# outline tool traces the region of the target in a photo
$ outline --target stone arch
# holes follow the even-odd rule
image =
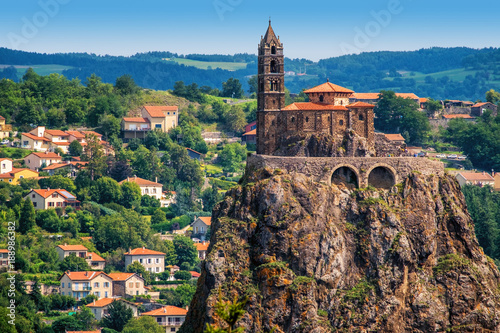
[[[338,185],[342,184],[350,188],[358,188],[360,183],[360,179],[359,172],[356,167],[349,164],[340,164],[336,165],[331,174],[330,183]]]
[[[270,62],[270,72],[273,73],[278,73],[279,71],[278,69],[279,65],[278,61],[274,59]]]
[[[373,186],[377,188],[389,189],[396,184],[398,180],[397,177],[397,172],[392,166],[385,164],[379,163],[370,167],[370,168],[367,172],[367,186]]]

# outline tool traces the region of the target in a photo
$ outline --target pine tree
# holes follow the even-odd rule
[[[35,217],[36,215],[34,207],[32,203],[29,199],[26,199],[22,204],[20,215],[19,223],[19,227],[18,231],[23,234],[25,234],[34,227],[35,223]]]

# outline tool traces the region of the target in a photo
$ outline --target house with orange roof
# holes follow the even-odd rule
[[[8,138],[9,136],[9,132],[13,131],[12,130],[12,125],[7,125],[6,123],[6,119],[2,116],[0,116],[0,139]]]
[[[497,105],[494,104],[490,102],[486,102],[482,103],[477,103],[471,106],[471,115],[475,117],[479,117],[482,116],[485,111],[492,111],[492,113],[495,117],[497,114]]]
[[[61,294],[72,297],[79,300],[91,294],[95,295],[98,299],[111,297],[113,293],[113,280],[105,273],[101,271],[94,271],[72,272],[66,271],[59,280],[61,284]]]
[[[44,152],[35,152],[28,155],[24,158],[24,162],[28,168],[34,171],[38,171],[43,168],[55,163],[61,163],[63,157],[53,152],[46,151]]]
[[[0,174],[5,174],[3,173],[11,172],[13,168],[13,163],[12,159],[6,158],[0,158]]]
[[[9,251],[6,249],[0,249],[0,269],[9,267],[8,266],[8,257]]]
[[[446,114],[448,115],[443,115],[443,118],[448,120],[455,119],[473,120],[475,119],[475,118],[468,114]]]
[[[191,225],[193,229],[193,237],[199,238],[203,241],[204,241],[209,227],[210,227],[211,223],[211,217],[197,217]]]
[[[132,296],[145,295],[146,293],[144,282],[144,280],[139,274],[135,273],[107,273],[112,278],[113,282],[113,297],[121,296],[120,297]]]
[[[364,102],[372,104],[376,104],[378,102],[380,93],[353,93],[351,97],[350,98],[350,103],[358,102]],[[410,99],[414,101],[420,106],[421,106],[421,100],[416,94],[412,93],[395,93],[396,97],[401,97],[406,99]]]
[[[203,242],[194,243],[195,246],[198,252],[198,257],[200,260],[204,260],[206,258],[207,250],[208,252],[208,247],[210,243],[209,241],[201,241]]]
[[[191,279],[194,280],[198,279],[201,275],[201,274],[195,271],[189,271],[189,272],[191,275]]]
[[[136,176],[132,177],[128,177],[120,182],[119,183],[120,185],[124,183],[125,182],[131,182],[135,183],[140,187],[141,191],[141,195],[148,195],[154,197],[159,200],[163,199],[162,198],[163,190],[163,185],[157,182],[155,182],[140,178]]]
[[[249,144],[256,144],[257,131],[258,130],[254,129],[247,132],[242,135],[242,142]]]
[[[46,129],[44,133],[44,136],[49,139],[50,139],[51,142],[65,142],[69,143],[69,138],[70,134],[64,131],[60,130],[50,130]]]
[[[385,138],[392,143],[399,145],[404,145],[405,143],[405,138],[400,134],[384,134]]]
[[[103,298],[98,300],[94,300],[93,302],[85,305],[90,309],[94,316],[97,321],[101,320],[104,316],[108,315],[108,309],[109,305],[115,301],[118,302],[122,302],[126,307],[131,309],[134,317],[138,317],[138,305],[134,303],[121,298]]]
[[[105,267],[105,259],[93,252],[89,252],[85,246],[81,245],[69,245],[65,244],[63,245],[59,245],[56,247],[56,251],[59,255],[59,259],[62,260],[66,257],[70,255],[74,255],[81,258],[85,259],[86,261],[93,270],[103,270]]]
[[[203,154],[194,150],[190,148],[186,148],[188,155],[190,158],[195,159],[199,161],[202,159],[203,155]]]
[[[65,132],[68,134],[68,142],[77,141],[82,144],[85,140],[85,134],[84,134],[79,131],[69,130]]]
[[[63,208],[68,207],[72,207],[76,209],[80,209],[80,203],[73,194],[64,189],[32,189],[25,198],[31,200],[35,209],[53,209],[59,207]]]
[[[154,130],[158,130],[166,133],[171,128],[178,126],[178,106],[143,106],[141,109],[141,117],[124,117],[122,121],[122,130],[124,139],[139,138],[145,138],[148,131]]]
[[[87,331],[65,331],[65,333],[100,333],[102,332],[101,329],[97,329],[99,330]]]
[[[124,254],[125,260],[125,267],[126,267],[136,261],[143,265],[146,270],[150,272],[157,273],[162,273],[165,269],[165,255],[167,254],[161,252],[147,249],[144,247],[141,248],[131,249]]]
[[[160,326],[165,327],[166,332],[175,332],[179,330],[181,325],[184,323],[187,313],[187,309],[185,309],[169,305],[158,309],[142,313],[141,316],[149,316],[153,317]]]
[[[48,172],[49,175],[52,176],[56,174],[56,172],[59,174],[64,173],[66,177],[72,177],[72,178],[76,177],[77,173],[80,169],[84,168],[87,163],[88,165],[88,162],[75,161],[66,161],[68,162],[56,163],[52,164],[44,168],[43,167],[43,171]]]
[[[495,179],[489,174],[485,172],[460,172],[455,176],[461,187],[467,185],[486,186],[490,186],[495,187]]]
[[[49,149],[50,139],[47,138],[43,136],[43,131],[41,136],[36,135],[32,133],[34,131],[27,133],[22,133],[20,143],[21,141],[21,148],[44,152],[48,150]]]
[[[7,182],[13,185],[18,185],[21,179],[26,178],[26,179],[31,178],[36,178],[39,176],[38,172],[25,168],[14,168],[10,171],[5,173],[0,174],[0,181],[5,182]]]

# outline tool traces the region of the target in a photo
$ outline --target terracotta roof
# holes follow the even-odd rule
[[[110,304],[117,299],[111,298],[101,298],[103,299],[95,300],[93,302],[86,305],[88,307],[102,307],[106,306]]]
[[[10,171],[2,174],[0,174],[0,178],[4,179],[4,178],[8,179],[9,178],[13,178],[15,175],[16,174],[22,171],[27,170],[31,171],[37,174],[38,177],[38,172],[36,172],[30,169],[26,168],[14,168]]]
[[[467,114],[452,114],[450,115],[443,115],[443,118],[448,119],[454,119],[458,118],[465,119],[473,119],[475,118]]]
[[[158,309],[147,312],[142,313],[141,315],[156,316],[181,316],[186,315],[188,311],[185,309],[169,305]]]
[[[158,186],[163,186],[162,184],[151,181],[137,177],[126,177],[128,178],[123,180],[118,184],[122,184],[125,182],[132,182],[138,184],[139,186],[143,185]]]
[[[331,83],[332,82],[327,82],[325,83],[320,85],[304,91],[304,93],[308,94],[309,93],[317,93],[326,92],[330,93],[334,92],[341,93],[353,93],[355,92],[351,90]]]
[[[88,236],[84,237],[80,237],[82,240],[87,241],[91,241],[92,239],[92,237],[91,236]]]
[[[347,108],[356,107],[375,108],[375,105],[363,102],[355,102],[355,103],[347,105]]]
[[[194,271],[190,271],[192,277],[194,278],[198,278],[202,275],[199,273]]]
[[[6,249],[0,249],[0,253],[7,253],[10,252]]]
[[[420,103],[426,103],[428,100],[428,98],[420,98],[419,102],[420,100]]]
[[[86,251],[88,250],[85,246],[81,245],[59,245],[56,247],[58,247],[65,251]]]
[[[130,251],[131,252],[127,252],[123,255],[164,255],[166,254],[161,252],[142,248],[137,248]]]
[[[379,98],[379,94],[381,93],[353,93],[352,98],[363,100],[378,100]],[[420,99],[418,96],[413,93],[396,93],[394,94],[398,97],[414,99]]]
[[[12,162],[12,159],[8,158],[0,158],[0,161],[8,160]]]
[[[179,107],[175,106],[143,106],[144,108],[151,117],[156,118],[163,118],[167,115],[163,112],[173,111],[177,111]]]
[[[384,134],[385,138],[391,141],[403,141],[405,140],[403,136],[400,134]]]
[[[60,146],[68,146],[71,144],[68,142],[51,142],[51,144],[54,144]]]
[[[486,173],[466,172],[460,172],[459,174],[463,176],[466,180],[473,181],[494,181],[494,179],[490,174]]]
[[[83,133],[85,135],[95,135],[99,138],[102,137],[102,134],[98,133],[94,131],[81,131],[81,133]]]
[[[68,163],[54,163],[42,169],[45,170],[52,170],[69,166],[73,165],[74,166],[83,165],[81,166],[88,164],[88,162],[80,162],[72,161]]]
[[[61,130],[45,130],[45,134],[46,133],[53,136],[68,136],[70,135],[66,132]]]
[[[91,261],[104,261],[106,260],[97,254],[93,252],[88,253],[89,257],[90,255]]]
[[[55,153],[51,152],[34,152],[27,156],[34,155],[41,158],[47,158],[58,159],[62,159],[62,157]]]
[[[414,99],[419,99],[419,97],[413,93],[396,93],[394,94],[398,97]]]
[[[257,133],[256,134],[256,129],[254,129],[244,134],[243,135],[243,136],[247,136],[256,135]]]
[[[39,137],[34,135],[30,133],[22,133],[22,135],[34,140],[39,141],[41,141],[50,142],[51,140],[47,138],[43,137]]]
[[[342,106],[336,106],[329,104],[323,103],[305,102],[301,102],[299,103],[294,103],[289,105],[282,109],[282,111],[302,110],[307,111],[325,110],[326,111],[345,111],[349,110],[346,107]]]
[[[196,243],[194,244],[198,251],[207,251],[208,247],[210,243],[211,242],[204,242],[200,243]]]
[[[2,116],[0,116],[0,120],[4,120],[6,119]]]
[[[190,148],[185,148],[188,150],[200,155],[204,155],[203,154],[196,151]]]
[[[125,117],[124,116],[123,121],[127,122],[144,123],[148,123],[150,122],[149,119],[145,118],[137,117]]]
[[[482,103],[477,103],[472,106],[473,107],[479,107],[483,106],[487,104],[491,104],[488,102],[484,102]]]
[[[211,225],[211,217],[198,217],[198,219],[202,220],[206,225]]]
[[[137,274],[135,273],[109,273],[108,276],[109,276],[115,281],[125,281],[129,279],[131,277]]]
[[[55,193],[56,193],[67,199],[71,198],[72,199],[76,199],[76,196],[73,196],[71,193],[64,189],[33,189],[32,192],[34,192],[38,194],[44,198],[48,198],[51,195]]]
[[[93,271],[83,271],[81,272],[65,272],[61,278],[65,275],[67,275],[72,281],[91,280],[96,277],[102,274],[103,274],[107,276],[108,275],[101,271],[97,272]]]
[[[69,134],[69,135],[74,136],[76,138],[84,138],[85,136],[85,135],[78,131],[67,131],[65,132]]]

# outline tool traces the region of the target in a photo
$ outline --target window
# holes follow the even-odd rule
[[[63,297],[65,294],[65,292],[62,292]]]
[[[161,129],[162,128],[161,124],[155,124],[155,128],[157,129]]]
[[[363,121],[364,119],[363,115],[361,114],[360,113],[359,117],[358,117],[360,121]]]
[[[94,295],[98,297],[99,299],[100,295],[100,292],[96,291],[95,293],[94,291]]]
[[[309,118],[307,116],[305,120],[306,120],[306,123],[309,122]]]
[[[35,198],[35,194],[32,194],[32,198]]]
[[[74,289],[77,290],[78,290],[78,283],[74,283]]]
[[[68,282],[68,288],[71,288],[71,282]]]
[[[151,264],[152,260],[151,262],[151,258],[148,258],[147,263],[150,264]]]
[[[95,282],[94,284],[94,288],[99,288],[99,282]]]
[[[159,267],[156,267],[156,271],[157,273],[161,270],[160,269]]]
[[[139,261],[142,265],[143,262],[143,259],[141,258],[140,257]]]
[[[104,287],[107,288],[109,287],[109,282],[104,282]]]
[[[20,175],[19,179],[20,178],[21,179],[25,177],[21,175]]]
[[[171,332],[175,332],[176,330],[176,328],[172,327],[171,330]]]
[[[339,120],[339,125],[342,126],[343,126],[344,123],[343,120]]]
[[[324,96],[322,95],[319,96],[319,101],[322,102],[324,102]]]
[[[36,207],[37,207],[37,202],[33,202],[33,206]]]
[[[170,115],[170,112],[167,112],[167,115]]]
[[[161,323],[162,322],[162,318],[161,317],[157,317],[157,319],[156,317],[157,323]]]
[[[276,47],[273,45],[271,48],[271,54],[276,54]]]
[[[139,288],[140,287],[140,283],[138,282],[136,282],[136,288]]]
[[[63,288],[65,287],[65,283],[63,281],[61,284],[62,289]]]
[[[105,298],[109,297],[108,296],[108,291],[105,291]]]
[[[129,284],[129,288],[133,288],[133,282],[130,282]]]
[[[291,120],[292,123],[296,122],[295,121],[295,117],[292,117]]]
[[[173,112],[173,115],[177,114],[175,113],[177,112]]]
[[[52,196],[53,198],[57,198],[57,193],[53,193]]]
[[[154,188],[153,190],[152,188],[152,193],[155,194],[156,194],[157,190],[156,192],[156,188]]]

